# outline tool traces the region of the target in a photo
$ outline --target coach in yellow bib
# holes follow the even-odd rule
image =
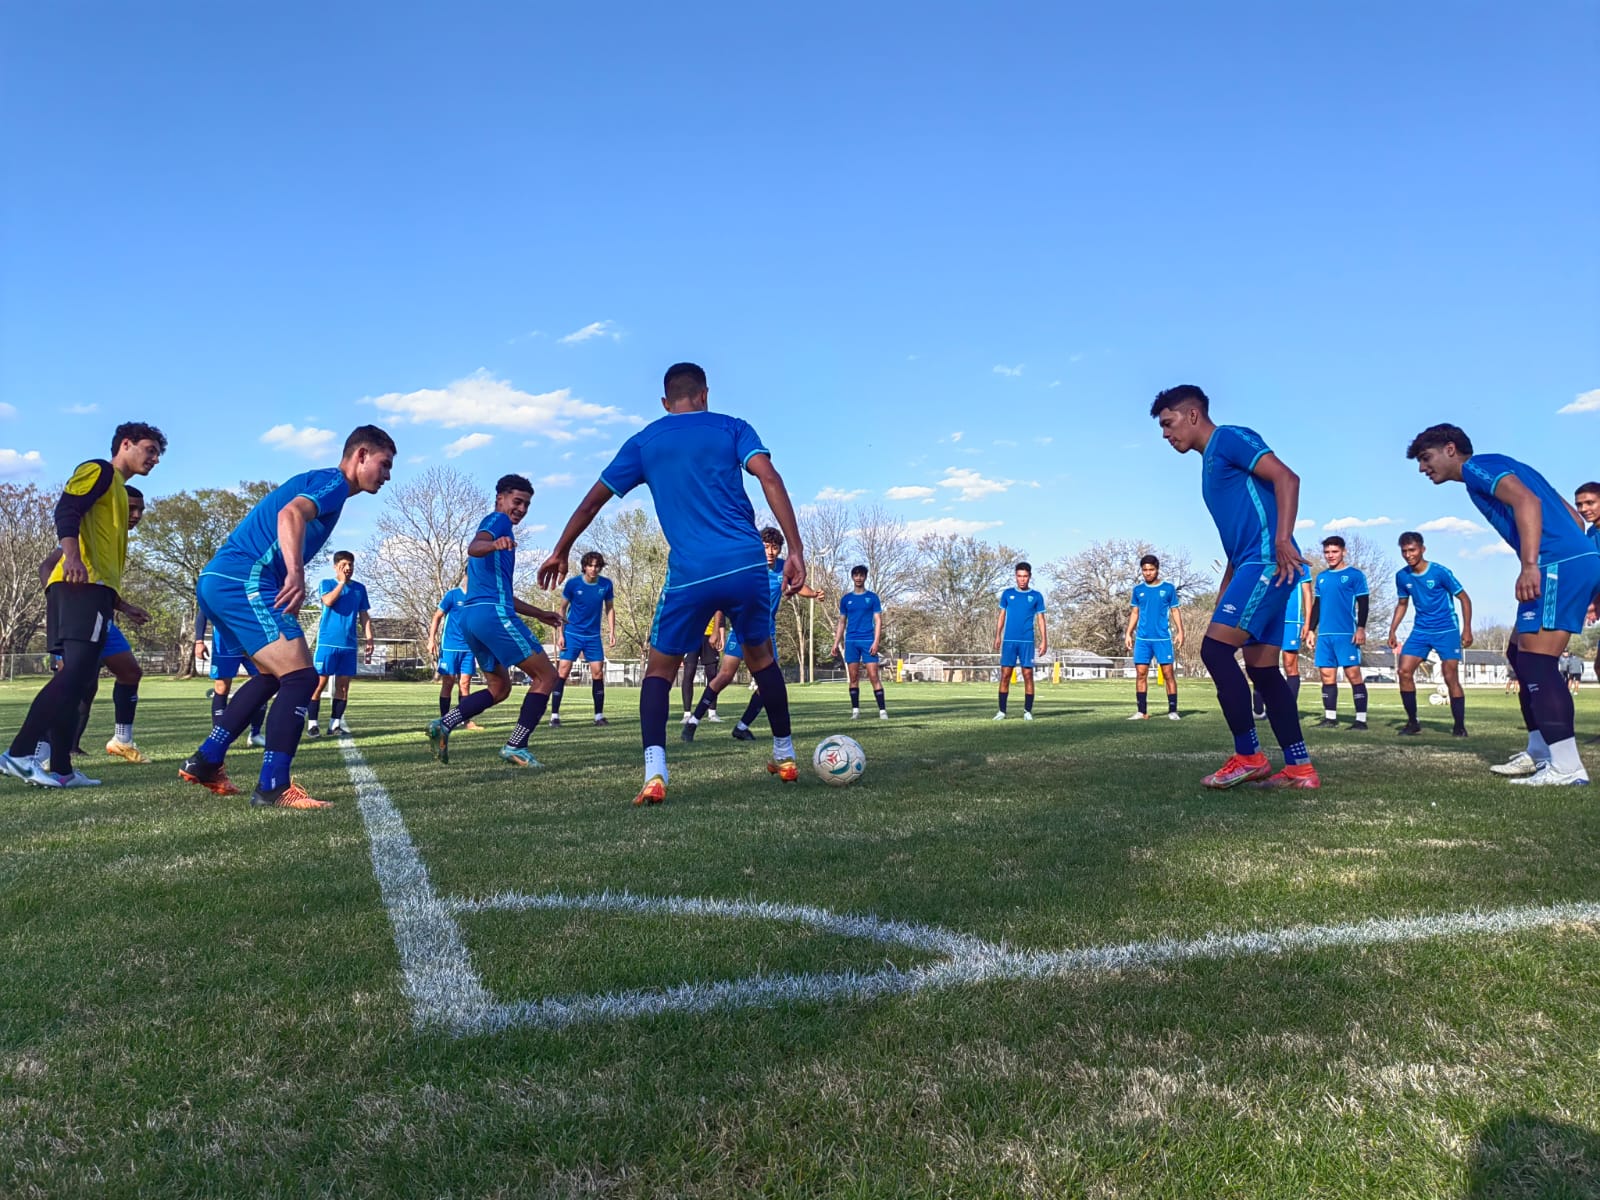
[[[47,638],[51,652],[61,657],[61,667],[37,695],[7,754],[0,756],[0,771],[41,787],[91,786],[96,782],[73,770],[70,757],[77,730],[79,704],[96,678],[112,612],[124,612],[136,626],[148,617],[119,596],[127,554],[128,498],[125,482],[130,476],[149,474],[166,450],[166,438],[155,426],[131,421],[116,427],[109,460],[91,459],[78,465],[56,504],[54,519],[62,555],[47,581]],[[40,740],[49,740],[50,763],[36,762],[32,753]]]

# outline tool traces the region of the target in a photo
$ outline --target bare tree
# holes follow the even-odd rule
[[[635,506],[610,513],[602,512],[589,528],[577,549],[576,563],[590,549],[597,550],[607,558],[606,575],[613,580],[618,633],[617,658],[641,658],[645,653],[661,588],[665,584],[669,549],[663,533],[651,512]]]
[[[842,504],[831,502],[800,506],[795,513],[806,552],[808,585],[826,593],[829,598],[820,612],[816,601],[791,598],[785,603],[792,627],[792,643],[788,630],[780,638],[780,654],[787,642],[802,668],[802,678],[813,678],[819,624],[821,628],[820,639],[824,653],[831,640],[837,598],[848,585],[844,571],[853,525],[847,510]]]
[[[992,545],[969,536],[929,534],[918,540],[916,551],[919,567],[914,606],[926,616],[934,641],[933,650],[948,652],[985,652],[991,649],[998,595],[1012,575],[1013,566],[1024,554],[1006,544]],[[900,652],[914,648],[902,642],[891,613],[886,615],[886,642]]]
[[[474,479],[452,468],[437,466],[402,484],[393,485],[383,493],[385,502],[366,547],[361,568],[375,606],[381,605],[394,616],[408,619],[418,640],[424,639],[441,596],[458,584],[466,559],[466,549],[483,517],[492,509],[491,498]]]
[[[1076,554],[1050,563],[1048,572],[1054,582],[1046,595],[1061,630],[1060,645],[1113,657],[1127,654],[1124,637],[1131,609],[1131,591],[1141,580],[1139,561],[1145,554],[1155,554],[1160,560],[1162,577],[1174,585],[1184,606],[1195,603],[1213,584],[1212,575],[1194,567],[1184,549],[1162,550],[1144,540],[1113,539],[1094,543]],[[1200,637],[1191,639],[1197,656]]]
[[[1384,645],[1396,598],[1394,579],[1400,565],[1397,549],[1392,555],[1376,540],[1359,533],[1344,533],[1347,563],[1362,570],[1367,579],[1369,588],[1368,647],[1376,651]],[[1304,552],[1311,566],[1313,583],[1327,568],[1319,544],[1308,548]]]
[[[879,504],[855,510],[852,540],[861,562],[869,568],[869,585],[885,606],[896,603],[913,590],[917,581],[917,545],[906,532],[905,521],[893,516]]]
[[[57,544],[53,521],[54,496],[31,484],[0,483],[0,654],[24,652],[30,639],[44,619],[45,603],[38,575],[38,565]]]

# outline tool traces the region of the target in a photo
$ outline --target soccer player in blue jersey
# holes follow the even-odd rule
[[[534,490],[530,481],[522,475],[508,474],[497,480],[495,510],[484,517],[467,549],[467,598],[457,615],[462,635],[485,676],[485,689],[463,697],[457,706],[427,726],[427,736],[439,762],[448,763],[448,735],[511,694],[509,667],[516,666],[531,679],[512,734],[499,753],[500,758],[513,766],[535,768],[541,766],[528,749],[528,741],[544,713],[557,679],[556,669],[521,616],[530,616],[556,629],[562,622],[561,614],[536,607],[514,596],[515,545],[514,528],[527,516]]]
[[[1313,649],[1321,679],[1324,716],[1316,728],[1337,728],[1338,675],[1341,668],[1351,685],[1355,710],[1354,723],[1347,728],[1355,732],[1368,729],[1368,694],[1361,669],[1362,649],[1365,643],[1370,601],[1369,585],[1364,572],[1348,563],[1345,538],[1334,534],[1321,542],[1326,568],[1314,580],[1312,610],[1302,637],[1308,649]]]
[[[1310,567],[1307,563],[1300,569],[1296,594],[1290,599],[1285,618],[1284,641],[1282,649],[1282,667],[1297,705],[1301,682],[1299,663],[1303,632],[1313,601]],[[1266,713],[1259,692],[1252,688],[1253,713],[1257,720],[1265,719]]]
[[[1600,482],[1591,481],[1580,486],[1575,494],[1575,505],[1580,515],[1589,525],[1587,534],[1600,552]],[[1600,595],[1586,616],[1585,627],[1594,624],[1600,617]],[[1594,668],[1598,679],[1600,677],[1600,646],[1597,646]],[[1586,740],[1585,744],[1600,744],[1600,735]]]
[[[733,681],[743,661],[743,648],[736,633],[730,629],[723,646],[723,656],[717,673],[682,727],[681,738],[685,741],[693,741],[700,721],[705,720],[710,712],[714,711],[717,698]],[[778,528],[768,526],[760,531],[768,567],[768,578],[774,645],[776,651],[776,623],[784,592],[783,534]],[[759,689],[752,695],[745,711],[730,734],[735,740],[752,741],[751,726],[764,707]],[[824,599],[824,591],[803,586],[793,594],[801,598]]]
[[[852,720],[859,719],[859,677],[864,665],[878,708],[880,719],[888,719],[885,695],[881,681],[879,652],[882,630],[882,604],[877,594],[867,589],[868,567],[858,564],[851,569],[852,591],[843,594],[839,603],[839,613],[830,657],[838,657],[842,649],[847,672]]]
[[[596,550],[583,555],[580,566],[581,574],[568,579],[563,589],[561,613],[565,622],[557,632],[556,643],[559,654],[558,681],[552,696],[550,726],[554,728],[560,725],[559,712],[566,682],[581,655],[590,670],[595,725],[603,726],[608,723],[604,715],[605,684],[604,680],[605,650],[601,635],[602,615],[608,621],[609,646],[616,644],[615,596],[613,582],[599,573],[605,566],[604,556]]]
[[[1405,737],[1421,733],[1417,707],[1415,671],[1430,653],[1437,653],[1449,696],[1454,737],[1466,737],[1464,692],[1459,678],[1463,651],[1473,643],[1471,598],[1449,569],[1426,558],[1426,546],[1420,533],[1409,531],[1401,534],[1398,544],[1406,566],[1396,573],[1396,602],[1387,643],[1397,655],[1400,695],[1408,719],[1398,732]],[[1408,608],[1415,610],[1412,628],[1403,645],[1398,639],[1398,629]],[[1459,619],[1455,601],[1460,600]]]
[[[1031,564],[1024,561],[1014,565],[1015,586],[1007,588],[1000,594],[994,645],[1000,656],[1000,675],[998,687],[998,710],[993,721],[1006,720],[1009,692],[1014,672],[1020,670],[1023,678],[1025,695],[1024,721],[1032,721],[1035,695],[1034,654],[1048,652],[1045,600],[1040,592],[1031,588]]]
[[[1297,514],[1299,480],[1252,429],[1214,424],[1209,415],[1209,397],[1195,385],[1181,385],[1159,393],[1150,409],[1164,436],[1178,453],[1197,451],[1203,455],[1202,494],[1221,535],[1227,559],[1216,607],[1202,643],[1201,658],[1215,684],[1220,705],[1234,740],[1234,752],[1221,769],[1201,780],[1206,788],[1227,788],[1254,781],[1273,787],[1318,788],[1321,783],[1309,759],[1292,693],[1278,666],[1285,614],[1304,561],[1292,536]],[[1250,687],[1252,680],[1265,702],[1269,722],[1284,754],[1286,766],[1275,775],[1259,745],[1251,712]],[[1241,671],[1235,656],[1242,649],[1246,669]]]
[[[349,736],[352,732],[344,720],[351,680],[358,670],[357,624],[364,617],[365,652],[364,660],[370,663],[374,648],[374,635],[368,597],[364,585],[353,580],[354,554],[342,549],[333,556],[334,578],[321,580],[319,586],[321,607],[318,640],[313,662],[319,678],[308,708],[307,736],[320,737],[318,722],[321,698],[330,681],[335,685],[329,733]]]
[[[1159,558],[1152,554],[1145,554],[1140,561],[1142,580],[1132,591],[1130,615],[1124,638],[1126,648],[1132,651],[1136,670],[1136,712],[1129,720],[1148,720],[1147,702],[1149,664],[1153,661],[1161,667],[1168,698],[1168,720],[1179,721],[1174,648],[1182,649],[1184,639],[1180,597],[1173,583],[1160,580]],[[1176,625],[1176,641],[1173,635]]]
[[[634,803],[660,804],[665,798],[668,775],[665,732],[672,685],[683,655],[699,646],[706,623],[720,610],[741,642],[744,657],[761,694],[774,734],[769,770],[785,782],[797,781],[786,685],[774,656],[768,570],[742,474],[754,475],[788,543],[783,590],[791,595],[805,584],[804,552],[790,499],[768,451],[748,422],[708,410],[709,387],[702,367],[679,362],[665,372],[662,405],[667,414],[630,437],[570,518],[553,552],[539,568],[539,585],[550,588],[567,576],[572,546],[613,495],[622,497],[642,483],[648,486],[670,550],[667,574],[652,626],[648,664],[639,702],[646,780]]]
[[[222,646],[219,633],[212,626],[203,609],[198,609],[195,633],[195,654],[197,665],[203,661],[208,662],[208,676],[214,683],[209,697],[212,726],[219,724],[226,709],[232,685],[242,668],[249,676],[259,675],[259,670],[247,655],[228,653]],[[252,716],[247,744],[251,748],[265,747],[262,729],[268,703],[264,699]]]
[[[1573,633],[1580,632],[1600,590],[1600,551],[1585,533],[1583,519],[1536,470],[1507,456],[1475,453],[1470,437],[1456,425],[1440,424],[1425,429],[1408,445],[1407,456],[1431,482],[1461,481],[1476,507],[1519,557],[1520,567],[1514,588],[1518,605],[1508,658],[1520,682],[1519,699],[1529,737],[1526,749],[1491,769],[1518,784],[1536,786],[1586,785],[1590,782],[1575,741],[1573,697],[1559,677],[1558,662]]]
[[[264,702],[272,700],[265,724],[266,745],[256,788],[249,799],[252,806],[309,809],[328,807],[328,803],[311,797],[292,779],[291,768],[318,675],[296,614],[308,599],[304,565],[323,549],[351,495],[377,492],[390,478],[395,452],[394,440],[379,427],[364,424],[348,435],[338,466],[296,474],[257,503],[227,538],[199,575],[197,597],[227,654],[251,657],[261,672],[240,687],[207,738],[181,768],[180,778],[222,795],[238,794],[223,766],[226,752]]]
[[[458,611],[466,602],[467,574],[463,571],[457,586],[445,593],[436,607],[429,629],[427,651],[429,659],[436,661],[436,673],[440,676],[439,716],[444,717],[451,709],[452,688],[456,689],[461,700],[471,694],[471,679],[478,666],[460,628]],[[462,728],[475,731],[483,729],[476,722],[468,721]]]

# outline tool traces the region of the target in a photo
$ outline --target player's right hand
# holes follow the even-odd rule
[[[1293,584],[1298,577],[1300,569],[1308,565],[1290,537],[1279,537],[1275,543],[1275,557],[1278,568],[1273,579],[1286,585]]]
[[[1134,643],[1132,636],[1125,634],[1124,642],[1125,644],[1125,648],[1131,651],[1133,649]]]
[[[563,581],[569,573],[569,564],[566,556],[553,553],[540,565],[537,574],[537,580],[541,589],[550,590]]]
[[[1516,599],[1520,602],[1528,602],[1540,597],[1542,586],[1542,573],[1536,564],[1522,566],[1517,579],[1515,590]]]

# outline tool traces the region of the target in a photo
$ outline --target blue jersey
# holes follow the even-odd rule
[[[769,573],[769,596],[775,634],[777,618],[783,598],[784,578],[783,573],[785,561],[781,558],[772,564]]]
[[[685,587],[757,565],[767,567],[763,545],[755,526],[754,511],[744,489],[742,472],[756,454],[770,454],[748,422],[724,414],[708,412],[669,414],[631,436],[601,474],[601,481],[615,494],[622,497],[641,483],[649,485],[658,519],[670,548],[666,589]]]
[[[1431,634],[1459,632],[1460,627],[1454,598],[1464,590],[1451,571],[1437,563],[1430,562],[1425,570],[1419,574],[1406,567],[1397,572],[1395,581],[1397,598],[1409,601],[1413,608],[1413,630],[1418,633]]]
[[[357,620],[359,614],[369,611],[368,596],[362,583],[352,580],[347,582],[332,605],[323,604],[319,624],[318,649],[357,649]],[[326,596],[338,585],[335,579],[323,579],[320,584],[320,595]]]
[[[1546,565],[1596,553],[1596,544],[1586,537],[1579,523],[1573,519],[1564,500],[1536,470],[1504,455],[1474,454],[1463,463],[1463,481],[1474,504],[1502,537],[1520,556],[1522,549],[1512,507],[1494,496],[1494,489],[1505,476],[1513,475],[1540,501],[1542,532],[1538,562]]]
[[[459,609],[466,603],[466,592],[458,586],[444,595],[437,606],[439,611],[445,614],[440,640],[440,649],[442,653],[459,653],[466,652],[470,649],[461,630],[457,614]]]
[[[1033,643],[1036,638],[1036,628],[1035,615],[1046,612],[1044,597],[1036,588],[1020,589],[1011,587],[1004,590],[999,596],[999,609],[1005,613],[1002,640]]]
[[[1221,537],[1228,562],[1235,566],[1275,562],[1274,544],[1277,534],[1277,510],[1274,486],[1252,474],[1254,467],[1270,450],[1258,435],[1250,429],[1233,426],[1217,426],[1204,451],[1202,495]]]
[[[839,603],[839,611],[846,619],[845,640],[871,643],[874,637],[874,615],[883,612],[878,595],[870,590],[859,593],[852,591],[842,594]]]
[[[496,550],[480,557],[468,556],[467,567],[468,584],[466,606],[492,604],[509,612],[514,610],[513,580],[515,561],[515,546],[508,550]],[[489,534],[494,540],[504,537],[514,538],[514,526],[506,514],[494,512],[482,519],[477,532]]]
[[[613,583],[602,575],[591,585],[580,575],[569,577],[561,594],[568,605],[564,629],[567,634],[582,637],[599,637],[601,630],[601,620],[606,605],[612,603],[614,598]]]
[[[1587,532],[1589,537],[1594,544],[1596,551],[1600,553],[1600,523],[1591,524]]]
[[[1146,640],[1161,640],[1170,638],[1169,614],[1171,609],[1178,607],[1181,602],[1175,587],[1169,580],[1155,584],[1139,583],[1132,590],[1131,605],[1139,611],[1135,637]]]
[[[1369,595],[1368,581],[1361,570],[1349,566],[1338,569],[1328,569],[1317,575],[1314,586],[1314,594],[1320,605],[1317,633],[1321,636],[1353,637],[1356,630],[1357,598]]]
[[[299,496],[309,499],[316,508],[316,516],[305,524],[301,563],[311,562],[327,543],[350,492],[349,485],[339,468],[327,468],[297,474],[259,501],[226,539],[200,573],[217,575],[251,584],[256,591],[275,593],[284,581],[286,566],[278,541],[278,518],[283,509]]]
[[[1286,626],[1297,629],[1301,626],[1309,613],[1303,606],[1302,585],[1311,579],[1311,570],[1309,564],[1303,562],[1298,569],[1295,578],[1294,591],[1289,600],[1285,617]]]

